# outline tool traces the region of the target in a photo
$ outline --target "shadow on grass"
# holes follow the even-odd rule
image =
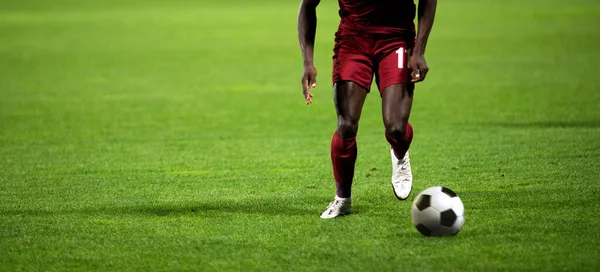
[[[148,216],[181,216],[188,215],[192,216],[196,215],[206,217],[230,215],[238,215],[249,214],[279,216],[293,216],[318,215],[321,207],[314,206],[327,200],[313,199],[270,199],[251,199],[240,201],[187,202],[175,203],[154,203],[145,205],[143,204],[128,206],[121,206],[117,205],[111,206],[85,207],[69,209],[60,208],[54,209],[0,209],[0,216],[5,215],[40,216],[74,215],[109,216],[137,215]]]
[[[528,122],[494,122],[486,124],[492,126],[504,127],[509,128],[543,128],[541,129],[550,128],[600,128],[600,120],[589,120],[585,121],[550,121]]]
[[[205,216],[221,216],[224,214],[256,214],[278,216],[290,216],[311,215],[317,212],[309,208],[305,205],[298,203],[292,203],[282,200],[263,201],[239,202],[224,202],[202,203],[192,203],[181,205],[155,205],[142,207],[124,208],[122,211],[126,213],[139,214],[147,214],[161,216],[192,214],[199,214]]]

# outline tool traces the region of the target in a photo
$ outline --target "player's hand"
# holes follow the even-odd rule
[[[424,55],[412,55],[409,60],[409,65],[412,71],[411,74],[411,82],[416,83],[416,82],[420,82],[424,80],[429,70],[429,68],[425,59]]]
[[[303,94],[307,105],[312,103],[312,100],[313,96],[310,91],[310,88],[315,88],[316,86],[316,81],[317,71],[313,64],[309,65],[304,65],[304,70],[302,78],[302,82]]]

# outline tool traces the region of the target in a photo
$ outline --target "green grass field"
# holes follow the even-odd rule
[[[368,97],[358,137],[359,153],[354,191],[355,214],[331,221],[318,218],[334,194],[328,146],[336,123],[330,80],[333,37],[337,24],[337,1],[321,1],[315,63],[320,71],[313,105],[305,106],[299,82],[302,66],[295,30],[298,1],[255,0],[145,1],[28,1],[0,1],[0,271],[78,270],[307,271],[434,271],[465,270],[598,271],[600,267],[600,51],[600,2],[589,0],[470,1],[466,0],[441,1],[426,57],[432,70],[425,82],[418,85],[411,121],[415,128],[415,140],[411,148],[415,186],[411,201],[417,192],[434,185],[449,186],[461,196],[466,208],[466,223],[457,237],[423,238],[410,223],[410,201],[398,202],[391,191],[389,154],[381,117],[380,99],[375,91]]]

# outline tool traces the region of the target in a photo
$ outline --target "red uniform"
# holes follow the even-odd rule
[[[414,21],[416,10],[414,0],[339,0],[340,9],[339,14],[341,19],[338,31],[336,33],[333,61],[333,82],[344,80],[352,81],[369,90],[374,74],[380,91],[391,85],[410,82],[410,72],[407,66],[408,62],[408,56],[407,51],[413,47],[415,35]]]

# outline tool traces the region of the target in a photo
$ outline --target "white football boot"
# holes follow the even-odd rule
[[[394,152],[391,148],[392,168],[392,186],[396,197],[400,200],[406,200],[411,192],[412,190],[412,184],[413,178],[410,163],[409,155],[408,150],[403,159],[399,161]]]
[[[320,217],[324,219],[329,219],[337,217],[346,215],[350,213],[351,213],[351,209],[352,199],[350,198],[340,198],[336,196],[333,202],[330,203],[326,210],[322,213]]]

